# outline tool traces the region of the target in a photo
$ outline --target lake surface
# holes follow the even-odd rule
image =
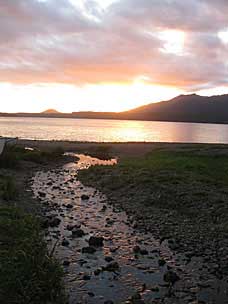
[[[174,142],[197,143],[228,143],[228,125],[214,124],[187,123],[167,122],[141,121],[113,120],[80,119],[56,118],[30,118],[0,117],[0,136],[17,137],[27,139],[65,140],[78,141],[101,142],[127,142],[131,141],[146,142]]]

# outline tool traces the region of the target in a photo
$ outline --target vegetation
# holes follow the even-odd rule
[[[191,243],[192,249],[197,251],[197,245],[203,247],[204,242],[212,242],[219,239],[224,240],[227,236],[228,228],[228,207],[227,203],[228,197],[228,154],[226,148],[214,146],[210,147],[198,145],[180,149],[172,150],[164,149],[156,150],[144,157],[126,159],[122,159],[119,164],[113,167],[92,167],[88,170],[79,172],[79,177],[83,183],[96,187],[106,193],[108,197],[125,209],[132,217],[139,227],[148,228],[157,236],[162,238],[171,236],[180,242]],[[201,240],[199,243],[199,236]]]
[[[33,216],[24,214],[18,210],[13,208],[0,208],[0,238],[1,242],[0,249],[0,302],[5,304],[28,303],[64,303],[64,296],[62,293],[62,287],[61,283],[63,274],[61,269],[53,257],[48,255],[47,248],[43,238],[38,220]]]
[[[54,160],[58,160],[63,154],[63,150],[59,148],[53,151],[47,152],[25,149],[18,146],[7,146],[0,158],[0,303],[9,304],[28,304],[65,303],[65,297],[62,284],[63,271],[57,261],[49,254],[42,230],[39,221],[35,215],[31,215],[24,211],[25,207],[28,203],[23,201],[19,195],[18,182],[17,178],[25,167],[25,162],[33,162],[39,164],[44,164]],[[17,205],[22,207],[20,210],[14,207],[8,207]],[[19,184],[23,183],[24,173],[21,176],[22,180]]]
[[[18,167],[20,163],[20,161],[30,161],[39,164],[44,164],[49,162],[58,160],[62,155],[63,155],[64,151],[61,147],[57,147],[56,149],[49,151],[42,151],[35,149],[27,149],[23,147],[11,145],[8,145],[5,149],[3,153],[0,157],[0,168],[9,168],[13,169]]]

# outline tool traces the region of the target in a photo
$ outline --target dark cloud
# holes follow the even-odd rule
[[[151,83],[166,84],[191,90],[195,88],[212,87],[227,83],[228,77],[227,65],[228,61],[228,45],[224,44],[218,36],[218,31],[228,29],[228,5],[225,0],[215,1],[207,0],[120,0],[115,2],[106,9],[102,8],[96,1],[88,0],[84,1],[84,5],[76,6],[69,0],[48,0],[44,1],[32,0],[0,0],[0,81],[22,83],[45,82],[59,82],[80,84],[87,83],[112,82],[129,82],[142,75],[151,79]],[[160,33],[167,30],[177,30],[186,32],[183,53],[165,52],[163,48],[165,43]]]

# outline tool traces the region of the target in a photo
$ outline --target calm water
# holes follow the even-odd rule
[[[209,124],[187,123],[164,122],[142,121],[103,120],[81,119],[46,118],[6,118],[0,117],[0,136],[19,137],[29,139],[67,140],[78,141],[103,142],[124,142],[128,141],[153,142],[180,142],[203,143],[228,143],[228,125]]]

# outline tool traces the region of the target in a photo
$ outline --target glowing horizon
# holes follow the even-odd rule
[[[171,3],[165,0],[161,2],[153,0],[60,0],[28,0],[25,5],[24,0],[0,3],[0,48],[1,52],[0,63],[0,112],[40,112],[50,108],[63,112],[86,111],[108,111],[117,112],[132,109],[142,105],[170,99],[180,94],[194,93],[208,95],[228,93],[228,28],[225,16],[227,12],[226,6],[221,3],[190,0],[186,3],[180,0]]]

